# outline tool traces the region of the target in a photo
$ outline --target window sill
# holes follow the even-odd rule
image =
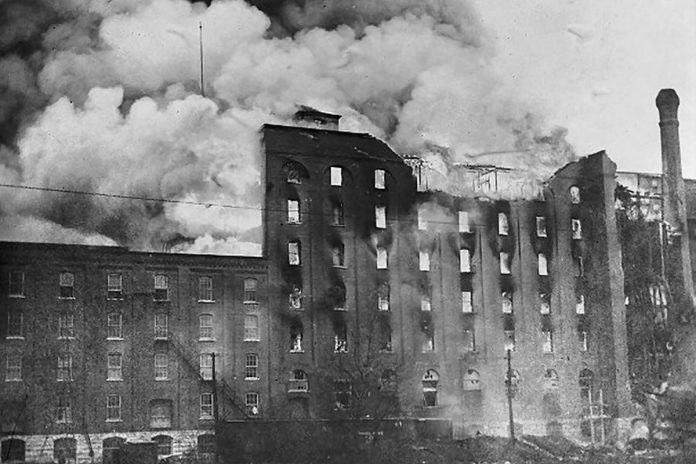
[[[345,269],[343,270],[347,269],[347,266],[343,265],[333,265],[332,267],[335,269]]]
[[[198,299],[197,302],[200,303],[206,304],[215,303],[215,300],[204,300]]]
[[[302,350],[290,350],[290,353],[303,353],[306,351]]]
[[[169,302],[172,300],[168,299],[153,299],[153,301],[157,303],[162,303]]]
[[[298,221],[287,221],[286,224],[289,225],[302,225],[302,222]]]
[[[249,300],[251,301],[243,301],[243,304],[246,305],[258,305],[258,301],[253,301]]]
[[[105,422],[110,423],[119,423],[124,421],[121,419],[106,419]]]
[[[23,336],[6,336],[5,338],[8,340],[23,340],[26,338]]]
[[[107,378],[106,381],[109,382],[122,382],[123,380],[123,378],[117,378],[119,379],[113,378]]]
[[[11,294],[7,296],[10,298],[23,299],[27,298],[26,297],[25,295],[14,294]]]
[[[61,383],[69,383],[73,381],[73,379],[56,379],[56,382]]]
[[[124,297],[112,298],[107,297],[106,300],[109,301],[123,301],[124,299]]]
[[[77,338],[73,336],[60,336],[59,335],[58,340],[74,340]]]
[[[261,340],[259,339],[244,339],[244,342],[258,342]]]
[[[168,378],[155,378],[155,381],[158,382],[164,382],[169,381],[172,379]]]
[[[6,379],[5,382],[22,382],[22,379]]]
[[[168,341],[169,339],[169,337],[154,337],[154,340],[159,341]]]
[[[331,227],[339,227],[343,228],[346,227],[345,224],[331,224]]]
[[[216,340],[215,338],[205,337],[197,339],[200,342],[215,342]]]
[[[261,379],[258,377],[245,377],[244,380],[247,381],[257,381]]]
[[[107,341],[122,341],[125,339],[122,337],[107,337]]]
[[[205,421],[210,421],[214,420],[214,417],[210,416],[202,416],[198,418],[200,419],[198,420]]]
[[[77,298],[73,297],[59,297],[61,296],[57,297],[60,300],[74,300]]]

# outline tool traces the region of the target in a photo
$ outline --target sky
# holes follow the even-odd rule
[[[481,20],[492,36],[496,52],[492,61],[506,80],[528,98],[537,99],[544,107],[549,121],[569,128],[567,138],[581,155],[605,150],[617,164],[619,170],[657,172],[661,171],[659,130],[655,98],[661,88],[674,88],[681,100],[679,111],[683,171],[685,177],[696,178],[696,0],[561,0],[519,0],[497,1],[475,0]]]
[[[341,130],[369,133],[385,141],[400,155],[424,158],[437,173],[429,187],[457,195],[474,195],[470,185],[457,177],[459,164],[491,164],[515,168],[515,173],[495,195],[512,200],[532,198],[526,185],[540,185],[559,168],[581,156],[605,150],[622,171],[660,172],[660,141],[655,97],[661,88],[674,88],[681,97],[680,119],[684,176],[696,179],[696,0],[505,0],[212,0],[205,3],[185,0],[0,0],[0,185],[0,239],[122,245],[135,249],[225,254],[258,254],[261,248],[264,181],[260,128],[264,123],[289,124],[299,104],[341,115]],[[205,95],[200,95],[200,24],[203,28]]]

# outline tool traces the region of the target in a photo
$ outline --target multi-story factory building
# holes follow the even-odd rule
[[[512,390],[515,428],[529,434],[562,434],[577,440],[600,442],[612,436],[629,403],[623,280],[614,209],[615,167],[605,153],[597,153],[563,167],[535,194],[520,200],[495,200],[493,195],[474,191],[468,198],[425,189],[402,158],[373,136],[338,131],[338,116],[304,110],[299,119],[313,119],[313,127],[266,125],[262,130],[265,159],[264,253],[262,258],[131,252],[122,248],[4,242],[0,249],[1,336],[3,459],[33,461],[107,459],[122,439],[156,440],[162,456],[193,448],[206,453],[216,419],[238,421],[415,418],[450,418],[456,435],[508,433],[507,393]]]

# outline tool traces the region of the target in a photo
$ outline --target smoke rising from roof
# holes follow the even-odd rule
[[[258,130],[264,122],[287,123],[299,104],[341,114],[342,129],[371,133],[386,140],[402,155],[421,155],[433,146],[445,147],[449,163],[476,163],[475,153],[498,150],[524,150],[513,160],[502,160],[519,166],[543,167],[537,175],[545,175],[574,157],[562,130],[550,131],[537,111],[496,75],[494,50],[472,7],[465,1],[445,0],[376,2],[372,1],[257,1],[262,11],[240,0],[215,1],[208,5],[177,0],[102,0],[22,1],[2,0],[0,49],[0,182],[201,203],[210,207],[183,203],[164,203],[0,188],[0,237],[52,237],[63,242],[72,232],[74,240],[115,242],[138,249],[161,249],[165,243],[180,251],[258,254],[261,240],[262,170]],[[199,96],[198,21],[203,22],[206,98]]]

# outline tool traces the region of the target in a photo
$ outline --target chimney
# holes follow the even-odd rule
[[[685,189],[682,172],[679,135],[678,108],[680,102],[676,92],[672,89],[662,89],[655,100],[659,112],[662,156],[662,181],[663,219],[670,225],[675,236],[675,245],[679,245],[680,249],[677,257],[681,262],[679,267],[683,276],[673,276],[679,278],[687,295],[692,299],[694,294],[693,286],[686,212]]]

